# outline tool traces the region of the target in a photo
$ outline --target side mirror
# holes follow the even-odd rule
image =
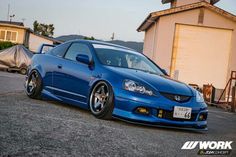
[[[82,54],[78,54],[76,57],[76,59],[77,61],[82,63],[87,64],[89,65],[90,63],[89,56],[87,55]]]
[[[161,70],[164,74],[168,76],[168,74],[166,70],[165,69],[161,69]]]

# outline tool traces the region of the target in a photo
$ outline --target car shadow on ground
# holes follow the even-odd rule
[[[109,120],[98,119],[96,120],[105,121],[113,122],[120,125],[128,127],[139,128],[151,130],[156,130],[156,129],[164,131],[173,132],[183,133],[200,134],[206,134],[207,132],[208,131],[195,130],[191,130],[183,128],[172,128],[167,126],[157,125],[147,125],[138,123],[130,122],[120,119],[113,117],[113,118]],[[86,116],[90,116],[95,119],[96,119],[90,112],[90,111],[79,107],[75,105],[68,104],[56,101],[46,100],[42,100],[40,101],[45,101],[51,104],[61,107],[74,110],[82,113],[88,115]]]

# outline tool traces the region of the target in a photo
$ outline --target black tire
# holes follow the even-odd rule
[[[111,85],[105,82],[105,81],[101,81],[97,83],[96,84],[93,88],[90,94],[89,101],[89,103],[90,109],[93,115],[97,118],[101,119],[105,119],[107,120],[112,118],[112,114],[114,107],[114,94]],[[104,91],[109,94],[108,95],[106,94],[105,93],[106,97],[101,95],[103,95],[102,92],[99,93],[100,87],[101,89],[103,85],[104,87]],[[100,101],[100,106],[96,105],[97,103],[98,105]],[[97,95],[100,94],[100,99],[98,98],[99,96]],[[105,101],[103,105],[102,104],[103,101]],[[105,100],[102,100],[103,99]],[[102,106],[104,107],[101,107]]]
[[[7,68],[6,71],[10,73],[12,73],[12,70],[9,68]]]
[[[27,71],[27,69],[25,68],[21,68],[20,70],[20,74],[25,75],[26,75]]]
[[[29,74],[27,79],[26,82],[25,90],[27,95],[31,98],[35,99],[39,99],[41,98],[42,84],[42,78],[40,74],[39,74],[37,70],[32,70],[30,74]],[[34,86],[32,90],[30,87],[31,85],[31,87]],[[34,82],[31,82],[32,81]]]

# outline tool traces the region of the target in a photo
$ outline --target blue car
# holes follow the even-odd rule
[[[149,125],[202,130],[207,130],[207,117],[208,113],[207,106],[204,102],[202,95],[196,90],[185,84],[172,79],[166,74],[165,70],[162,69],[144,55],[128,48],[103,42],[83,40],[74,40],[59,45],[44,54],[37,54],[33,56],[31,65],[29,66],[25,86],[26,92],[29,97],[34,99],[41,98],[48,100],[54,100],[78,106],[82,108],[90,110],[95,117],[102,119],[107,119],[116,118],[135,123]]]

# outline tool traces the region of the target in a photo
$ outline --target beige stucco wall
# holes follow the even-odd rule
[[[151,47],[154,46],[151,44],[155,43],[154,48],[154,54],[150,58],[158,64],[169,72],[171,67],[171,62],[173,46],[174,37],[175,31],[175,27],[176,23],[183,24],[197,25],[202,26],[222,28],[231,29],[233,30],[232,41],[232,49],[230,53],[230,58],[228,74],[232,70],[236,70],[236,59],[235,61],[236,55],[236,22],[231,21],[231,20],[220,15],[219,14],[207,9],[205,9],[204,21],[203,24],[198,24],[198,20],[200,9],[195,9],[193,10],[187,11],[169,15],[160,17],[157,26],[153,25],[149,28],[152,30],[156,27],[156,41],[152,40],[151,36],[152,36],[154,40],[153,34],[154,36],[153,31],[147,31],[145,32],[144,54],[150,54]]]
[[[154,46],[156,45],[153,43],[156,43],[157,35],[157,28],[159,23],[157,22],[155,22],[152,27],[149,27],[151,28],[147,30],[147,34],[146,32],[145,35],[144,43],[148,43],[146,44],[144,44],[144,48],[143,48],[145,51],[145,55],[149,57],[149,58],[153,58]]]
[[[230,72],[234,70],[235,72],[236,70],[236,22],[234,22],[212,11],[208,10],[206,10],[205,13],[204,25],[209,26],[216,26],[222,28],[231,29],[233,30],[232,37],[231,49],[230,56],[229,64],[228,77],[229,79]]]
[[[188,11],[176,14],[172,14],[172,15],[160,17],[160,18],[157,25],[156,26],[156,39],[154,47],[154,55],[150,58],[163,68],[167,70],[168,73],[170,70],[172,53],[173,41],[174,41],[175,25],[176,23],[195,24],[198,22],[198,17],[199,11],[200,10],[196,9],[194,10]],[[151,53],[148,51],[154,42],[153,43],[153,39],[151,42],[144,42],[144,54]],[[153,34],[150,32],[148,30],[145,34],[145,40],[143,41],[146,41],[146,37],[152,36],[154,40]],[[155,25],[151,25],[153,26],[149,29],[154,29]]]
[[[29,43],[29,49],[34,52],[37,52],[39,48],[42,44],[53,44],[53,43],[52,41],[36,35],[31,33],[30,32]]]
[[[177,0],[176,3],[176,7],[189,4],[196,3],[204,0]],[[210,3],[210,0],[205,0],[205,1]]]
[[[5,30],[16,31],[17,33],[17,42],[15,43],[22,44],[24,43],[25,33],[26,30],[22,28],[18,28],[5,26],[0,25],[0,30]]]

